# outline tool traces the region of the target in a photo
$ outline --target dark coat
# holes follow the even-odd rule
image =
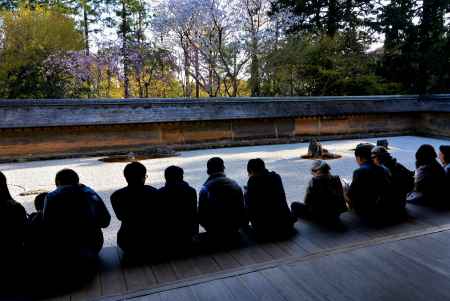
[[[430,164],[423,165],[417,168],[415,174],[414,191],[408,197],[408,201],[412,203],[424,205],[437,206],[448,206],[448,202],[446,196],[442,194],[442,190],[445,186],[446,178],[446,173],[443,167],[435,160]]]
[[[256,232],[260,232],[260,234],[282,232],[291,229],[296,220],[293,216],[288,206],[284,189],[281,177],[276,173],[267,171],[261,175],[251,176],[248,181],[245,197],[245,201],[248,217],[252,225]]]
[[[191,187],[188,183],[183,181],[175,183],[166,183],[165,186],[159,189],[160,198],[162,203],[166,208],[165,212],[166,216],[165,228],[164,230],[168,236],[177,241],[190,241],[194,235],[198,234],[199,228],[197,212],[197,194],[195,189]]]
[[[99,252],[103,245],[103,234],[101,229],[105,228],[109,225],[111,217],[103,201],[95,191],[84,185],[75,185],[58,187],[55,191],[49,193],[46,198],[43,213],[43,220],[50,244],[53,251],[64,253],[74,253],[74,255],[87,254],[95,254]]]
[[[21,250],[24,241],[27,219],[26,212],[23,206],[19,203],[13,200],[5,200],[0,203],[0,241],[1,243],[0,254],[8,256],[10,255],[14,255]]]
[[[353,179],[347,194],[351,206],[359,215],[367,217],[374,217],[380,214],[385,214],[389,213],[390,207],[391,186],[392,181],[388,170],[384,167],[375,165],[371,162],[366,162],[353,172]]]
[[[228,178],[223,173],[219,173],[210,176],[201,189],[199,196],[199,207],[198,211],[200,224],[204,227],[207,232],[218,234],[232,234],[238,231],[240,228],[248,223],[245,216],[244,199],[241,187],[234,181]]]
[[[309,212],[313,217],[322,220],[331,220],[347,210],[342,184],[340,179],[338,176],[328,175],[320,175],[312,178],[309,183],[305,194],[304,203],[306,205]]]
[[[111,203],[117,217],[122,223],[117,235],[117,241],[120,248],[127,252],[144,251],[149,250],[152,245],[156,246],[164,238],[163,227],[163,221],[168,218],[164,215],[164,210],[159,198],[158,190],[151,186],[144,185],[140,186],[128,186],[114,192],[111,196]]]
[[[392,158],[382,164],[388,169],[391,176],[392,184],[392,189],[391,202],[393,202],[393,206],[398,206],[399,211],[400,210],[405,207],[407,195],[414,189],[414,172],[409,170],[404,166],[402,164],[398,163],[396,159]]]

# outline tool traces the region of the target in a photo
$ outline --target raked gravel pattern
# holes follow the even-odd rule
[[[226,148],[188,151],[182,152],[176,157],[140,161],[148,168],[148,183],[159,188],[164,184],[164,169],[170,165],[178,165],[185,169],[185,180],[198,190],[206,179],[206,161],[213,156],[221,156],[225,162],[227,175],[243,186],[247,182],[246,162],[252,158],[262,158],[269,169],[278,172],[282,177],[289,202],[299,201],[303,199],[305,188],[310,177],[311,160],[302,159],[299,157],[307,152],[308,144],[304,143],[290,144]],[[70,159],[41,161],[21,163],[0,164],[0,169],[7,176],[11,191],[16,200],[22,203],[30,214],[34,210],[33,201],[35,196],[19,196],[20,192],[39,189],[48,190],[54,189],[54,177],[57,171],[63,168],[73,168],[80,176],[81,182],[95,189],[103,199],[110,210],[112,217],[111,225],[104,230],[105,238],[105,246],[115,245],[117,231],[120,225],[112,210],[109,198],[114,191],[126,185],[122,172],[126,163],[104,163],[95,158]],[[332,152],[342,155],[342,158],[328,161],[332,168],[332,173],[336,174],[347,180],[351,180],[352,172],[357,166],[354,159],[353,150],[358,143],[365,142],[375,143],[377,139],[362,139],[331,141],[323,142],[324,147]],[[447,140],[409,136],[387,138],[390,144],[391,153],[403,164],[410,169],[414,169],[414,153],[420,145],[427,143],[437,147],[443,144],[450,144]]]

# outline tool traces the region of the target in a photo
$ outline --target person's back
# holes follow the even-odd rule
[[[240,228],[245,225],[245,210],[242,190],[236,182],[226,177],[224,173],[224,168],[223,161],[219,158],[213,158],[208,161],[208,173],[210,176],[201,189],[199,199],[199,221],[206,231],[215,236],[220,237],[221,234],[226,235],[234,235]]]
[[[446,176],[446,184],[442,187],[441,191],[447,189],[448,186],[449,188],[450,182],[450,145],[441,145],[439,148],[439,158],[443,166]]]
[[[196,190],[183,180],[183,170],[179,167],[175,166],[171,166],[166,169],[165,174],[166,181],[165,186],[159,189],[159,195],[160,201],[164,206],[165,210],[164,211],[164,231],[168,237],[170,244],[174,245],[190,243],[194,235],[198,234],[199,226],[198,227],[197,208],[197,197]]]
[[[147,173],[145,166],[138,162],[132,162],[127,165],[124,170],[124,176],[127,182],[128,186],[118,190],[111,195],[111,203],[117,218],[121,221],[121,225],[117,235],[117,241],[118,245],[124,252],[139,255],[149,251],[152,246],[156,249],[160,247],[163,234],[161,230],[164,226],[160,223],[164,220],[163,212],[158,197],[158,190],[151,186],[145,184]]]
[[[74,171],[66,169],[59,172],[56,177],[57,189],[49,193],[46,198],[43,213],[43,221],[47,232],[48,242],[51,246],[47,249],[53,253],[59,253],[63,256],[83,256],[91,257],[96,255],[101,249],[103,245],[103,237],[102,228],[106,228],[109,225],[111,217],[103,201],[93,189],[78,183],[78,176]]]
[[[376,146],[372,151],[372,156],[373,162],[377,165],[385,167],[389,171],[391,179],[391,194],[389,198],[392,211],[393,214],[404,214],[405,212],[406,199],[408,194],[413,190],[414,186],[414,173],[401,164],[394,158],[390,155],[386,148],[380,146]]]
[[[375,165],[371,159],[371,151],[373,146],[366,144],[360,144],[355,151],[355,156],[360,167],[354,171],[352,182],[347,193],[347,197],[349,200],[351,207],[360,215],[367,218],[372,219],[372,218],[379,219],[385,214],[389,207],[389,202],[392,186],[389,171],[384,167]]]
[[[432,146],[427,144],[421,146],[416,153],[416,167],[414,187],[414,191],[408,197],[408,201],[414,204],[416,204],[439,207],[448,206],[445,195],[442,195],[441,191],[442,187],[445,187],[446,176],[444,168],[437,162],[437,154]]]
[[[249,219],[252,226],[259,236],[277,236],[284,235],[290,232],[295,221],[287,203],[286,197],[281,177],[275,172],[266,170],[264,162],[260,159],[253,159],[248,162],[247,169],[250,177],[249,178],[245,195],[245,203]]]
[[[342,184],[340,178],[337,176],[333,176],[330,172],[331,168],[325,161],[317,160],[312,164],[311,171],[313,176],[309,182],[306,191],[303,204],[298,202],[293,202],[291,206],[294,214],[301,218],[310,218],[324,224],[335,225],[339,220],[339,215],[347,210]]]

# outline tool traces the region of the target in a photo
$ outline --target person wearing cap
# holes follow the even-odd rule
[[[424,145],[420,146],[416,153],[416,169],[415,176],[414,191],[408,195],[407,201],[413,204],[437,207],[448,207],[448,202],[445,202],[447,198],[442,193],[442,187],[445,187],[446,176],[444,168],[439,163],[437,160],[437,154],[433,146],[425,143]]]
[[[327,162],[320,160],[318,160],[313,162],[311,169],[312,177],[308,184],[303,203],[298,202],[294,202],[291,204],[292,212],[297,216],[301,218],[309,218],[325,224],[336,224],[339,220],[339,215],[347,210],[343,188],[339,176],[335,176],[330,173],[331,168]]]
[[[397,162],[396,158],[393,158],[386,148],[382,146],[376,146],[372,151],[372,159],[375,165],[385,167],[389,172],[391,176],[392,182],[392,189],[391,206],[393,216],[399,216],[404,215],[406,202],[407,194],[413,190],[414,186],[414,173],[401,164]]]
[[[241,188],[236,182],[225,175],[225,170],[224,161],[218,157],[213,157],[207,161],[207,170],[208,178],[201,188],[199,195],[199,201],[198,216],[200,225],[206,230],[208,237],[217,242],[224,241],[233,240],[238,237],[238,232],[241,227],[248,225],[245,212],[243,192]]]
[[[386,211],[390,204],[391,188],[392,184],[390,174],[386,168],[374,164],[371,157],[374,146],[368,143],[358,144],[355,150],[355,159],[359,167],[353,173],[353,178],[351,183],[347,192],[347,200],[350,207],[360,216],[368,221],[378,223],[385,222],[387,218]]]
[[[248,160],[247,169],[249,178],[247,183],[245,195],[245,202],[247,213],[253,229],[254,229],[258,238],[263,239],[282,238],[287,236],[292,233],[294,224],[296,220],[292,214],[287,203],[286,196],[281,177],[276,172],[267,170],[264,161],[260,158]]]
[[[439,157],[442,164],[444,168],[446,173],[447,183],[450,184],[450,145],[441,145],[439,149]]]

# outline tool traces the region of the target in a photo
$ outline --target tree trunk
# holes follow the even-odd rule
[[[122,46],[123,64],[124,82],[124,98],[129,98],[129,65],[127,35],[128,28],[127,19],[127,14],[125,0],[122,0],[122,10],[121,14],[122,22],[121,27],[122,33]]]

